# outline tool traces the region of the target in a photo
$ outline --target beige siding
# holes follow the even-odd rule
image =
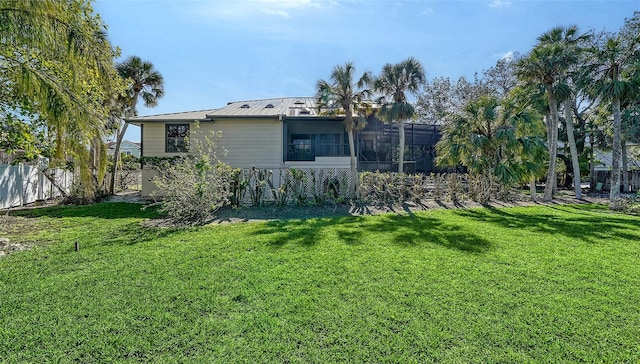
[[[249,168],[254,167],[262,169],[276,169],[282,166],[283,149],[282,144],[282,122],[271,118],[269,119],[241,120],[221,120],[213,123],[207,122],[201,122],[197,132],[192,123],[191,130],[192,136],[196,138],[200,135],[207,135],[212,131],[221,135],[218,141],[217,158],[235,168]],[[165,152],[165,123],[156,122],[154,123],[145,123],[143,127],[143,156],[171,157],[179,154]],[[154,173],[143,169],[142,196],[149,196],[155,187],[151,180]],[[177,124],[182,122],[171,122]]]
[[[191,130],[193,134],[206,134],[212,131],[222,133],[218,141],[218,159],[236,168],[248,168],[252,167],[273,168],[281,166],[283,152],[282,147],[282,123],[275,119],[256,119],[254,120],[223,120],[212,123],[204,122],[200,124],[199,131],[195,133],[192,125]],[[143,129],[143,149],[144,156],[173,156],[177,153],[165,153],[166,138],[165,133],[165,123],[145,123]]]
[[[221,137],[219,140],[219,150],[223,149],[226,150],[226,154],[218,153],[218,158],[222,161],[236,168],[249,168],[253,167],[262,168],[277,168],[282,165],[283,147],[282,134],[282,122],[272,119],[265,120],[239,120],[217,121],[210,127],[216,132],[221,132]]]
[[[151,194],[156,188],[155,184],[153,183],[153,179],[158,173],[154,170],[143,168],[142,171],[142,187],[141,196],[147,198],[151,196]]]

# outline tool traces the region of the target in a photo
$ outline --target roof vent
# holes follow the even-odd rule
[[[269,108],[274,108],[274,105],[270,103],[271,104],[268,104],[264,107],[268,109]]]
[[[302,115],[310,115],[311,112],[310,111],[308,108],[304,108],[300,110],[299,114]]]
[[[293,103],[296,105],[303,105],[304,103],[304,102],[300,100],[297,100]]]
[[[250,107],[250,105],[248,104],[244,104],[239,108],[246,109]]]

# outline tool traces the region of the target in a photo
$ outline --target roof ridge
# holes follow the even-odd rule
[[[226,104],[228,105],[236,103],[247,102],[252,102],[267,101],[278,100],[299,99],[305,99],[316,98],[313,96],[300,96],[298,97],[282,97],[270,98],[262,99],[242,100],[230,101]]]

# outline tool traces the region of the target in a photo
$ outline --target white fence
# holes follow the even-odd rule
[[[54,186],[50,182],[39,167],[27,164],[21,163],[17,165],[0,164],[0,209],[8,208],[25,205],[40,200],[45,200],[61,196],[59,190]],[[56,170],[52,170],[55,181],[67,192],[70,190],[73,179],[73,175],[70,171]]]

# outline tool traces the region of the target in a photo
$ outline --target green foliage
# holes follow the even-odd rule
[[[529,106],[522,107],[509,98],[501,104],[493,96],[485,96],[468,104],[462,114],[452,114],[443,128],[443,135],[437,146],[437,163],[441,166],[456,166],[461,165],[467,168],[472,176],[482,176],[481,181],[486,187],[481,188],[482,194],[472,194],[477,201],[484,203],[488,201],[495,182],[505,187],[527,180],[538,174],[545,157],[545,149],[541,135],[532,133],[538,129],[531,124],[541,123],[540,117]]]
[[[230,189],[232,175],[230,167],[221,162],[217,161],[216,151],[218,134],[213,133],[200,135],[198,124],[195,124],[188,142],[191,153],[182,156],[178,159],[162,161],[156,170],[159,174],[152,179],[157,188],[152,194],[153,197],[161,199],[161,211],[166,213],[175,221],[186,224],[201,224],[208,220],[217,209],[229,203],[231,194]]]
[[[116,97],[123,85],[115,72],[112,59],[119,53],[109,43],[106,36],[106,27],[98,15],[93,12],[90,1],[78,0],[0,0],[0,81],[3,86],[0,93],[0,119],[3,125],[18,122],[26,125],[14,129],[27,138],[22,140],[30,143],[26,149],[33,153],[40,153],[45,145],[52,141],[52,168],[73,160],[79,170],[76,191],[80,200],[93,200],[98,189],[92,169],[102,172],[106,166],[92,160],[89,146],[103,140],[107,133],[106,127],[109,101]],[[9,121],[11,115],[19,115],[25,117]],[[13,142],[13,148],[19,147]]]
[[[396,173],[376,172],[362,172],[359,192],[360,202],[381,206],[387,206],[407,202],[420,203],[427,200],[443,201],[448,200],[455,203],[473,196],[475,186],[469,175],[456,173],[427,175],[417,174],[413,175]]]

